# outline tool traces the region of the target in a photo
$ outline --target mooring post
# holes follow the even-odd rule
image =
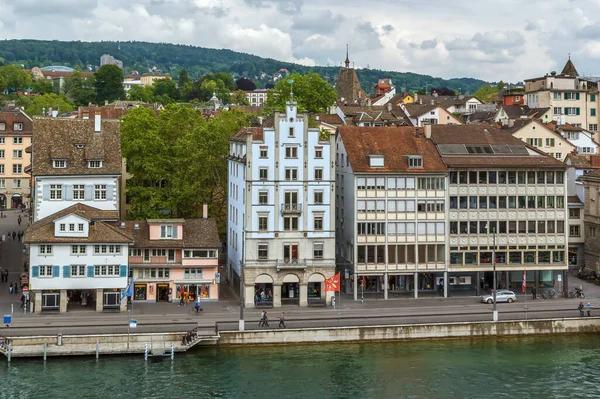
[[[146,342],[144,345],[144,360],[147,361],[148,359],[148,345]]]
[[[10,341],[8,344],[8,355],[7,353],[8,362],[12,361],[11,360],[12,344]]]
[[[96,359],[100,358],[99,357],[99,341],[97,341],[96,344]]]
[[[43,348],[44,348],[43,357],[44,362],[46,361],[47,357],[47,343],[44,343]]]
[[[171,360],[175,359],[174,358],[175,351],[175,347],[174,343],[171,343]]]

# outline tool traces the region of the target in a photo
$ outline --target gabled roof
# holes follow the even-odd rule
[[[344,115],[353,119],[350,124],[354,123],[367,122],[385,122],[398,125],[411,125],[411,122],[402,109],[398,107],[392,107],[388,111],[388,106],[370,106],[348,105],[341,105],[339,107]]]
[[[600,155],[585,155],[574,153],[569,153],[565,158],[565,163],[569,164],[573,167],[577,169],[600,169]]]
[[[311,115],[318,121],[316,122],[321,122],[333,125],[344,125],[345,123],[343,119],[337,114],[313,114],[315,115]]]
[[[566,75],[571,76],[578,77],[579,75],[574,65],[569,56],[569,58],[563,69],[561,73],[561,75]]]
[[[410,104],[405,104],[404,106],[407,111],[411,117],[418,117],[430,112],[435,109],[439,107],[441,107],[437,104],[433,105],[429,104],[425,104],[421,105],[421,104],[412,103]]]
[[[255,127],[244,127],[239,131],[229,138],[229,141],[237,142],[246,143],[246,139],[249,132],[252,136],[252,141],[263,141],[263,128]]]
[[[430,173],[434,172],[445,173],[447,169],[440,157],[432,140],[424,138],[422,129],[402,126],[394,127],[366,127],[344,126],[338,128],[338,133],[344,144],[350,164],[354,172],[388,173],[392,172],[403,173]],[[423,168],[409,168],[406,155],[419,155],[423,157]],[[384,167],[374,168],[370,167],[369,158],[373,155],[380,155],[384,157]],[[419,137],[416,136],[419,131]]]
[[[564,143],[571,147],[571,150],[577,147],[571,143],[561,135],[554,130],[549,127],[545,124],[537,120],[533,119],[516,119],[512,128],[504,127],[503,126],[502,130],[514,135],[515,134],[528,125],[533,124],[542,129],[546,131],[556,138],[560,140]],[[569,149],[563,149],[563,152],[570,151]]]
[[[215,219],[209,218],[205,219],[201,218],[192,218],[173,224],[182,224],[183,228],[183,237],[180,239],[150,239],[149,221],[129,221],[125,222],[125,228],[115,227],[120,230],[124,231],[133,236],[135,242],[133,247],[141,248],[220,248],[221,244]]]
[[[133,237],[124,230],[119,230],[112,224],[114,220],[118,220],[118,212],[101,210],[79,203],[48,216],[29,226],[25,232],[24,243],[133,243]],[[92,221],[90,225],[88,237],[55,237],[54,221],[63,217],[73,214],[85,219]]]

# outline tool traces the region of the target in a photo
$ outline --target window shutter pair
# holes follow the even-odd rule
[[[580,115],[580,109],[578,106],[576,109],[576,115]]]
[[[111,184],[108,184],[107,187],[106,196],[107,200],[111,201],[113,200],[113,196],[115,189],[115,185]]]

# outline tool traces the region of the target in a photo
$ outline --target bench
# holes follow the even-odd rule
[[[309,298],[308,301],[308,305],[311,306],[321,306],[326,307],[327,305],[326,300],[321,298]]]

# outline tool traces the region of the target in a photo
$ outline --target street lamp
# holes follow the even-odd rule
[[[244,299],[245,295],[244,276],[244,264],[243,260],[240,260],[240,314],[239,327],[239,331],[244,331],[244,326],[245,328],[244,321]]]
[[[496,296],[497,287],[496,274],[496,231],[495,227],[492,227],[493,241],[492,263],[493,269],[493,321],[496,322],[498,321],[498,316]]]

